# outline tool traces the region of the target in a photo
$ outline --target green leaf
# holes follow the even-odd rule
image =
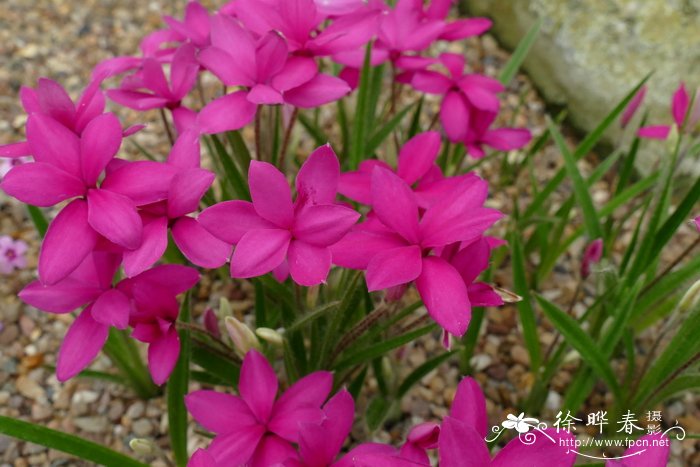
[[[414,104],[410,104],[396,114],[384,125],[376,132],[372,136],[366,145],[365,154],[373,154],[382,143],[400,123],[408,112],[413,108]]]
[[[366,47],[364,62],[361,72],[353,121],[353,129],[351,135],[349,154],[349,168],[355,170],[364,156],[365,141],[369,122],[365,119],[370,107],[370,91],[372,74],[371,53],[373,43],[369,42]],[[374,109],[371,109],[373,115]]]
[[[420,118],[422,111],[424,103],[424,95],[421,95],[420,100],[419,98],[418,104],[414,113],[411,119],[411,122],[408,133],[408,140],[414,136],[419,132],[420,128]]]
[[[414,340],[419,337],[428,333],[436,328],[436,324],[430,324],[411,332],[390,338],[382,342],[367,346],[362,349],[352,353],[334,365],[334,370],[341,370],[347,368],[366,362],[383,355],[388,352],[396,348],[406,344]]]
[[[29,442],[57,450],[100,465],[126,467],[147,467],[147,465],[127,456],[100,445],[76,436],[5,416],[0,416],[0,433]]]
[[[243,173],[247,173],[252,157],[239,131],[228,131],[226,135],[234,155],[238,161],[239,166],[241,167]]]
[[[184,397],[188,393],[189,381],[190,347],[190,333],[186,328],[178,331],[180,339],[180,352],[177,363],[168,380],[166,389],[170,442],[176,465],[180,467],[186,467],[188,459],[187,442],[187,412],[184,402]],[[188,292],[183,301],[180,312],[180,321],[188,323],[190,319],[190,295]]]
[[[128,382],[131,387],[138,396],[143,399],[148,399],[154,397],[160,393],[160,388],[153,383],[149,372],[142,360],[135,342],[123,331],[111,328],[109,332],[109,336],[102,351],[108,356]]]
[[[446,352],[427,361],[411,372],[403,381],[400,385],[397,391],[397,400],[399,400],[408,393],[409,390],[424,377],[436,368],[456,354],[458,350],[451,350],[453,351]]]
[[[569,177],[572,181],[575,195],[579,205],[583,213],[585,225],[590,239],[594,239],[603,238],[603,231],[596,211],[589,193],[588,188],[576,164],[576,160],[569,150],[561,134],[554,124],[549,120],[549,130],[564,159],[565,167]]]
[[[26,205],[29,214],[35,227],[41,238],[45,236],[49,223],[41,209],[35,206],[30,205]]]
[[[287,332],[298,330],[314,322],[318,319],[338,308],[340,305],[340,301],[334,301],[320,306],[317,308],[301,316],[291,325],[287,328]]]
[[[531,364],[532,372],[536,374],[541,364],[541,352],[536,320],[535,311],[532,305],[532,300],[525,267],[526,262],[519,232],[515,231],[511,234],[510,241],[512,252],[512,261],[514,288],[514,292],[523,298],[515,305],[518,309],[523,330],[523,336],[529,355]]]
[[[360,283],[361,272],[353,272],[352,278],[345,287],[339,306],[331,316],[325,331],[325,335],[318,356],[319,368],[327,365],[333,357],[332,350],[338,344],[343,322],[347,319],[347,316],[352,308],[355,307],[361,298],[362,286]]]
[[[376,431],[383,423],[387,416],[392,406],[391,402],[381,395],[378,395],[371,399],[366,412],[366,419],[369,430],[372,432]]]
[[[684,198],[673,213],[660,228],[654,236],[654,241],[650,253],[650,257],[654,258],[658,256],[663,248],[670,240],[682,223],[687,221],[692,210],[697,208],[697,204],[700,199],[700,176],[696,181]]]
[[[653,407],[662,402],[681,393],[688,391],[696,392],[700,391],[700,373],[696,372],[695,373],[683,374],[672,381],[657,393],[654,398],[649,401],[649,406]]]
[[[525,36],[521,40],[501,72],[499,76],[499,81],[504,85],[508,85],[516,75],[534,43],[538,37],[542,22],[539,18],[532,26]]]
[[[205,370],[220,379],[236,384],[240,371],[240,366],[232,361],[214,352],[195,341],[192,341],[191,358],[192,362],[198,365]]]
[[[314,139],[316,146],[321,146],[327,143],[328,139],[323,130],[319,127],[301,111],[297,113],[297,118],[302,125],[306,130],[310,136]]]
[[[246,181],[246,177],[241,171],[216,135],[210,135],[209,138],[216,153],[217,160],[221,163],[224,171],[224,178],[239,199],[250,200],[250,195]]]
[[[600,352],[599,347],[581,328],[575,319],[569,316],[555,305],[540,296],[536,296],[538,302],[542,308],[544,313],[552,323],[563,336],[568,344],[578,351],[582,358],[605,382],[614,395],[619,398],[621,394],[621,389],[607,358]]]

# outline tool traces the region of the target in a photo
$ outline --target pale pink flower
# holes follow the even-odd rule
[[[10,274],[16,269],[23,269],[27,267],[26,253],[28,249],[28,245],[22,240],[15,240],[11,237],[3,234],[0,238],[0,274]]]

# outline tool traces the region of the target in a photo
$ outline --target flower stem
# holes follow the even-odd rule
[[[261,110],[259,107],[255,116],[254,130],[255,144],[255,151],[257,160],[263,160],[261,152]]]
[[[291,115],[289,123],[285,131],[283,142],[281,148],[278,162],[278,166],[280,170],[284,171],[285,159],[287,150],[290,143],[292,130],[296,122],[299,110],[296,106]]]
[[[174,145],[174,137],[166,116],[164,109],[165,108],[160,108],[159,110],[162,121],[168,137],[169,143],[170,141],[171,146]]]

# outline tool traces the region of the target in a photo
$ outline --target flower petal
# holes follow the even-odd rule
[[[298,240],[294,240],[290,242],[288,252],[288,265],[290,274],[296,283],[303,286],[312,286],[324,283],[328,275],[331,265],[331,252],[326,246],[317,246]]]
[[[231,261],[231,277],[245,278],[256,277],[268,273],[281,264],[286,257],[291,235],[289,231],[277,229],[257,229],[246,232],[238,243],[234,251]]]
[[[257,84],[251,88],[247,95],[248,101],[258,105],[276,105],[284,103],[284,99],[281,93],[270,86],[262,84]]]
[[[113,242],[128,249],[135,249],[140,246],[142,239],[142,221],[136,210],[134,203],[126,196],[106,190],[89,190],[87,198],[89,208],[88,215],[88,221],[95,230]]]
[[[270,163],[256,161],[251,161],[248,175],[252,202],[258,215],[282,228],[292,227],[294,216],[290,187],[284,175]]]
[[[328,204],[328,205],[309,206],[302,209],[296,216],[293,231],[294,237],[307,243],[325,247],[336,243],[346,235],[359,218],[360,214],[352,209],[344,206]]]
[[[441,140],[440,136],[437,132],[432,131],[421,133],[408,140],[402,147],[399,153],[397,175],[404,180],[407,184],[412,185],[421,178],[432,168],[439,153],[441,144]]]
[[[277,393],[278,387],[278,381],[275,373],[272,367],[265,357],[253,348],[246,355],[242,364],[241,368],[239,384],[239,392],[241,396],[260,423],[267,423],[270,418]]]
[[[476,430],[449,416],[444,418],[441,426],[441,430],[438,442],[439,463],[441,467],[480,467],[492,465],[486,443]],[[537,463],[531,464],[516,461],[513,465],[542,465]],[[547,464],[551,462],[549,458]]]
[[[110,89],[105,92],[110,99],[118,104],[128,108],[140,111],[144,111],[159,108],[163,108],[168,102],[167,98],[143,92],[119,89]]]
[[[50,224],[43,242],[39,256],[38,271],[40,280],[47,285],[53,285],[67,276],[81,264],[84,259],[94,248],[98,237],[95,231],[88,223],[88,204],[83,200],[74,200],[63,209]]]
[[[196,210],[202,197],[211,185],[215,178],[215,174],[207,170],[195,168],[179,171],[172,179],[168,199],[167,215],[171,218],[176,218],[190,213]]]
[[[216,466],[235,466],[246,465],[255,451],[266,431],[264,425],[255,425],[244,429],[221,436],[217,436],[207,449],[217,462]]]
[[[469,107],[465,99],[460,92],[451,91],[446,94],[440,108],[440,120],[450,141],[455,142],[462,141],[466,139],[470,123]]]
[[[185,404],[189,412],[197,422],[207,430],[217,434],[225,434],[252,426],[258,423],[245,402],[238,397],[209,390],[198,390],[185,396]]]
[[[369,263],[367,269],[366,278],[369,292],[385,289],[399,285],[408,283],[416,279],[421,274],[422,264],[420,247],[415,245],[391,249],[381,252],[374,256]]]
[[[63,382],[75,376],[88,366],[97,355],[104,345],[108,337],[109,327],[94,320],[91,314],[91,307],[84,309],[71,325],[66,334],[59,350],[57,359],[56,376],[59,381]]]
[[[352,90],[345,81],[339,78],[325,74],[319,73],[315,77],[303,84],[284,93],[284,98],[287,103],[302,108],[313,108],[340,99]]]
[[[287,60],[282,70],[272,78],[272,86],[279,91],[285,91],[299,86],[311,80],[318,73],[318,66],[313,58],[309,57],[295,56],[290,56]]]
[[[338,242],[330,247],[332,254],[332,259],[333,263],[343,267],[354,269],[367,269],[370,261],[374,256],[386,250],[406,246],[405,240],[396,234],[378,232],[362,229],[357,229],[350,232]]]
[[[153,380],[157,385],[161,385],[166,382],[177,362],[180,351],[180,339],[177,331],[173,326],[166,334],[149,345],[148,350],[148,367]]]
[[[142,244],[136,250],[124,250],[123,261],[124,270],[127,277],[132,277],[146,270],[162,257],[167,247],[168,239],[168,219],[165,217],[159,217],[143,224]]]
[[[389,170],[379,167],[375,167],[372,174],[372,206],[378,218],[383,224],[397,232],[410,243],[417,243],[419,238],[418,219],[418,208],[414,194],[406,183],[400,178]]]
[[[222,241],[215,237],[201,226],[196,220],[190,217],[181,217],[175,222],[171,228],[173,239],[178,247],[188,260],[198,266],[210,269],[214,269],[223,266],[230,258],[232,249],[230,245]]]
[[[424,70],[419,70],[413,74],[411,81],[411,85],[416,89],[423,92],[433,94],[443,94],[447,92],[452,85],[452,81],[447,77],[440,73],[434,71]]]
[[[336,195],[340,173],[340,168],[338,159],[335,153],[328,143],[314,150],[302,166],[299,171],[296,178],[297,198],[297,204],[303,204],[307,203],[316,204],[331,204],[335,202]]]
[[[109,173],[101,185],[101,188],[126,196],[132,200],[137,206],[141,206],[163,200],[167,198],[172,179],[178,171],[178,168],[172,165],[151,161],[137,161],[125,163]],[[121,160],[115,159],[113,163]]]
[[[416,287],[431,317],[447,331],[456,336],[461,337],[467,329],[471,316],[471,308],[465,284],[457,271],[444,260],[436,257],[428,257],[423,259],[422,272],[416,280]]]
[[[82,306],[95,299],[102,292],[99,288],[92,286],[71,278],[68,278],[53,285],[48,286],[44,285],[39,281],[34,281],[27,285],[19,292],[18,296],[26,303],[41,310],[54,313],[68,313]]]
[[[670,126],[646,126],[639,128],[637,134],[640,138],[651,139],[663,140],[667,139],[670,132],[671,128]]]
[[[209,207],[199,214],[198,219],[199,223],[207,230],[218,238],[230,244],[234,245],[238,243],[246,232],[255,229],[268,229],[276,227],[272,223],[259,216],[255,210],[252,203],[245,201],[233,200],[219,203]]]
[[[243,91],[239,91],[215,99],[207,104],[199,113],[197,119],[198,127],[201,133],[212,134],[239,129],[251,122],[257,110],[257,106],[247,100],[247,93]]]
[[[488,419],[486,411],[486,401],[483,393],[477,382],[472,377],[465,377],[458,385],[455,396],[450,409],[450,417],[458,420],[477,431],[481,437],[486,437],[488,429]]]
[[[688,94],[684,83],[681,82],[672,99],[672,114],[677,126],[681,128],[683,124],[690,105],[690,98]]]
[[[557,430],[549,428],[540,432],[535,432],[535,438],[534,443],[526,444],[517,437],[510,441],[494,458],[491,465],[495,467],[503,467],[515,465],[554,465],[564,467],[572,467],[576,460],[576,452],[571,447],[575,438],[565,430]]]
[[[104,113],[91,121],[87,124],[82,134],[80,142],[82,173],[83,178],[88,186],[95,186],[99,176],[119,150],[122,140],[122,129],[118,118],[113,113]]]
[[[49,207],[67,199],[82,195],[86,188],[81,180],[51,164],[40,162],[35,162],[18,165],[12,168],[2,179],[0,186],[7,194],[27,204],[43,207]]]
[[[110,289],[99,296],[93,305],[91,311],[93,318],[98,322],[109,326],[113,326],[119,329],[126,329],[129,319],[129,315],[131,307],[129,299],[124,293],[116,289]]]

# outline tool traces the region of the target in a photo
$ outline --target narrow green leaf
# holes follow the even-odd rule
[[[180,339],[180,352],[177,363],[168,380],[166,389],[169,431],[171,446],[176,465],[180,467],[186,467],[188,459],[187,440],[187,412],[184,402],[184,398],[188,391],[189,383],[190,347],[190,333],[186,328],[178,331]],[[188,323],[190,319],[190,295],[188,292],[184,299],[180,311],[180,321]]]
[[[576,199],[582,211],[587,231],[590,239],[594,239],[603,238],[603,231],[595,208],[586,184],[576,164],[576,160],[569,150],[561,134],[551,121],[549,121],[549,130],[564,159],[565,167],[569,177],[572,181]]]
[[[659,255],[664,246],[667,245],[671,238],[675,233],[680,225],[688,220],[693,209],[697,209],[697,204],[700,200],[700,176],[696,181],[684,198],[670,217],[664,223],[659,229],[654,237],[654,242],[649,256],[653,258]]]
[[[409,390],[424,377],[436,368],[456,354],[458,350],[457,349],[441,354],[425,362],[410,373],[403,381],[400,385],[397,391],[397,400],[399,400],[408,393]]]
[[[325,144],[329,141],[327,137],[321,128],[316,125],[310,118],[300,111],[297,115],[297,118],[302,125],[306,130],[310,136],[314,139],[316,146],[320,146]]]
[[[516,75],[534,43],[538,37],[542,22],[539,18],[532,26],[525,36],[521,40],[501,72],[499,76],[499,80],[503,85],[508,85]]]
[[[418,104],[412,116],[407,137],[409,139],[416,135],[420,130],[420,118],[422,111],[424,103],[424,95],[421,95],[420,100],[419,98]]]
[[[30,205],[26,205],[29,214],[35,227],[41,238],[43,238],[48,228],[49,223],[41,209],[35,206]]]
[[[152,381],[149,373],[141,358],[135,343],[126,335],[125,331],[120,331],[115,328],[111,328],[106,342],[103,351],[115,365],[137,395],[143,399],[148,399],[160,394],[160,389]]]
[[[555,305],[540,296],[536,296],[536,298],[546,316],[563,336],[568,344],[578,351],[584,361],[603,379],[615,396],[619,398],[621,391],[619,384],[611,367],[606,357],[603,356],[595,342],[581,328],[574,318],[571,317]]]
[[[239,131],[230,131],[225,134],[232,149],[234,155],[237,160],[239,165],[241,168],[243,173],[247,173],[252,157]]]
[[[208,372],[220,379],[236,384],[238,380],[240,371],[240,365],[214,352],[195,341],[192,341],[191,356],[192,362],[196,364]]]
[[[408,112],[413,108],[414,104],[410,104],[392,117],[389,121],[373,134],[369,141],[366,143],[365,152],[367,154],[373,154],[382,143],[395,129],[401,122]]]
[[[657,404],[686,391],[691,391],[696,392],[700,391],[700,373],[696,372],[694,373],[684,374],[676,378],[657,393],[654,398],[649,401],[649,406],[652,407],[656,406]]]
[[[147,465],[127,456],[100,445],[79,437],[13,418],[0,416],[0,433],[29,442],[57,450],[100,465],[119,467],[147,467]]]
[[[310,324],[329,313],[336,309],[340,306],[340,301],[332,301],[321,306],[299,317],[292,325],[287,328],[287,331],[295,331],[300,329]]]
[[[370,400],[366,412],[366,419],[369,430],[372,432],[376,431],[383,423],[387,416],[392,406],[391,402],[385,397],[379,394]]]
[[[360,162],[365,155],[363,153],[365,145],[365,140],[369,122],[365,120],[370,104],[370,91],[372,72],[371,57],[372,41],[366,47],[364,61],[360,76],[360,80],[357,92],[356,104],[353,119],[353,130],[351,134],[349,157],[349,169],[357,169]]]
[[[216,135],[212,135],[209,137],[216,152],[216,156],[224,170],[225,179],[229,184],[239,199],[250,200],[250,195],[246,181],[246,177],[237,166],[231,156]]]

